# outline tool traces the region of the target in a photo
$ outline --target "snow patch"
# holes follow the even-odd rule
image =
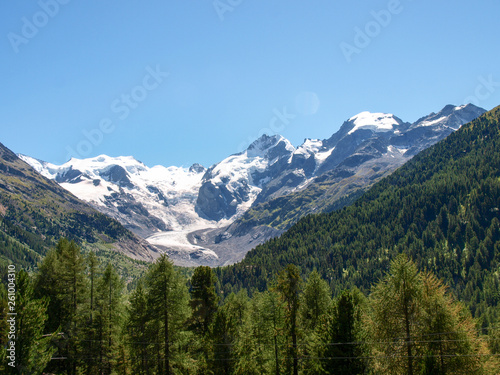
[[[323,147],[323,143],[321,140],[313,139],[306,139],[302,145],[300,146],[295,150],[294,154],[300,154],[306,156],[306,158],[310,157],[313,154],[317,153]]]
[[[439,118],[434,120],[428,121],[424,121],[420,123],[419,123],[417,127],[421,127],[432,126],[445,121],[447,118],[447,116],[443,116]]]
[[[392,114],[376,113],[372,113],[365,111],[355,116],[350,118],[349,121],[354,122],[354,127],[347,134],[351,134],[360,129],[367,129],[372,130],[376,132],[385,132],[393,130],[394,126],[400,125],[399,124]]]

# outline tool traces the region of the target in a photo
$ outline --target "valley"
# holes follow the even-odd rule
[[[212,267],[231,264],[241,260],[247,252],[259,244],[277,236],[307,214],[333,211],[350,203],[373,184],[391,173],[421,151],[443,139],[466,123],[483,114],[485,110],[471,104],[460,106],[448,105],[438,112],[429,114],[412,123],[408,123],[391,114],[363,112],[345,121],[337,132],[326,140],[308,139],[296,148],[285,137],[263,135],[242,152],[230,156],[208,168],[195,164],[188,168],[182,167],[147,166],[131,156],[111,157],[104,155],[88,159],[72,159],[62,165],[55,165],[23,155],[19,156],[44,176],[54,181],[101,212],[118,220],[128,229],[168,254],[175,264],[185,266],[208,265]]]

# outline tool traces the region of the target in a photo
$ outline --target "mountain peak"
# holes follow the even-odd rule
[[[189,172],[194,173],[202,173],[206,171],[206,168],[200,164],[199,163],[195,163],[189,168]]]
[[[377,132],[384,132],[393,130],[394,126],[397,126],[401,124],[401,121],[397,119],[394,115],[390,114],[382,113],[373,113],[366,111],[364,111],[350,118],[348,121],[349,122],[353,123],[353,128],[347,133],[350,134],[360,129],[368,129]]]
[[[258,156],[264,157],[269,154],[269,150],[277,148],[281,149],[285,152],[288,151],[292,153],[295,149],[287,139],[280,135],[274,135],[270,136],[266,134],[264,134],[250,145],[247,150],[247,155],[251,157]]]
[[[472,119],[482,115],[486,110],[469,103],[461,106],[457,106],[449,104],[437,113],[432,113],[417,120],[411,127],[412,128],[433,126],[435,127],[446,123],[446,127],[456,130],[463,124],[468,122]]]

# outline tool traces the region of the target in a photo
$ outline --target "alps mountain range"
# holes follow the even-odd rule
[[[280,234],[305,214],[329,211],[339,208],[348,203],[374,183],[393,171],[419,152],[441,140],[462,126],[484,113],[484,109],[470,104],[456,107],[449,104],[438,112],[425,116],[413,123],[406,122],[391,114],[363,112],[345,121],[337,132],[326,140],[306,139],[302,145],[295,147],[281,135],[262,136],[241,153],[235,154],[208,168],[195,164],[189,168],[156,166],[151,168],[131,157],[111,157],[104,155],[87,159],[72,159],[62,165],[55,165],[23,155],[18,155],[44,176],[55,181],[79,198],[89,203],[98,210],[118,220],[127,228],[168,254],[177,265],[191,266],[203,264],[213,266],[230,264],[240,260],[252,248],[268,239]]]

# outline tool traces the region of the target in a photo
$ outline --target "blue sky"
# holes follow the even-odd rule
[[[329,138],[350,117],[362,111],[393,113],[405,121],[413,121],[448,104],[460,104],[471,101],[489,110],[500,103],[499,1],[363,0],[185,0],[115,1],[40,0],[36,1],[5,1],[0,4],[0,142],[15,151],[58,164],[65,162],[69,156],[79,157],[132,155],[150,166],[158,164],[188,166],[196,162],[208,166],[242,149],[263,133],[280,133],[297,146],[306,138]]]

